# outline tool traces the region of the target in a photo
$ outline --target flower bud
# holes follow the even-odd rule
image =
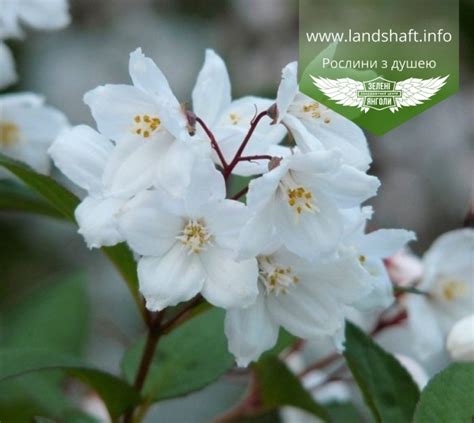
[[[276,124],[276,122],[278,118],[278,111],[277,104],[275,103],[268,108],[267,112],[268,116],[272,119],[272,124]]]
[[[447,348],[451,356],[454,361],[474,361],[474,313],[462,319],[455,323],[450,332],[447,339]]]
[[[187,123],[187,128],[188,132],[191,136],[195,134],[196,130],[196,117],[195,113],[189,110],[185,110],[185,115],[187,119],[188,125]]]
[[[272,158],[268,163],[268,170],[270,171],[274,169],[279,166],[282,159],[281,157],[272,157]]]

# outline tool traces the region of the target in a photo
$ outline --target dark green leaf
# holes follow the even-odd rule
[[[0,167],[4,167],[24,182],[30,188],[45,199],[54,210],[58,214],[68,221],[75,223],[74,212],[79,203],[79,199],[64,187],[48,176],[40,174],[21,162],[14,160],[0,153]],[[113,247],[106,247],[101,248],[123,277],[139,308],[143,312],[143,305],[138,292],[138,282],[136,272],[136,265],[132,254],[123,243]],[[29,211],[33,211],[31,204]]]
[[[211,309],[188,321],[161,340],[145,384],[144,393],[155,401],[181,396],[202,388],[215,380],[233,366],[233,357],[228,353],[227,346],[223,325],[224,312],[219,309]],[[144,340],[127,352],[122,363],[122,368],[127,380],[132,381],[136,373],[144,345]]]
[[[281,419],[278,411],[277,410],[273,410],[268,412],[254,416],[251,416],[239,418],[235,420],[232,420],[232,423],[281,423]]]
[[[474,415],[474,363],[456,363],[451,365],[433,378],[422,392],[415,414],[415,423],[431,423],[435,422],[458,423],[467,423],[472,422]]]
[[[73,355],[79,355],[86,339],[88,316],[88,304],[84,277],[80,275],[67,278],[46,287],[42,286],[29,294],[27,298],[2,314],[2,319],[5,323],[2,340],[2,347],[11,347],[46,348],[53,351],[67,353]]]
[[[357,410],[353,404],[349,402],[333,402],[326,404],[324,406],[330,414],[333,423],[362,423],[363,421]]]
[[[42,198],[25,187],[12,181],[6,180],[0,182],[0,210],[25,212],[37,214],[59,219],[64,219],[64,216],[56,209],[42,199]]]
[[[270,350],[264,353],[265,354],[274,355],[278,355],[279,354],[297,342],[298,342],[298,338],[292,335],[282,328],[281,328],[279,332],[278,340],[276,345]]]
[[[419,394],[419,389],[409,374],[401,365],[395,357],[385,351],[360,329],[350,322],[346,322],[346,330],[345,357],[352,373],[362,392],[366,403],[371,410],[376,420],[385,423],[411,422]]]
[[[53,179],[48,176],[40,174],[36,172],[26,165],[10,158],[0,153],[0,166],[4,167],[20,179],[32,189],[45,198],[49,203],[53,207],[69,221],[75,222],[74,215],[74,211],[79,203],[79,199],[73,194]]]
[[[128,246],[124,242],[111,247],[102,247],[102,250],[115,267],[124,280],[137,306],[142,314],[144,313],[144,305],[139,292],[138,287],[137,264]]]
[[[282,406],[293,406],[306,411],[314,415],[327,422],[331,421],[330,417],[326,410],[313,399],[309,392],[305,390],[300,381],[287,367],[284,363],[274,356],[266,355],[259,360],[254,366],[257,377],[257,382],[260,389],[261,400],[264,407],[269,409],[278,408]]]
[[[105,372],[89,367],[76,358],[46,350],[24,349],[5,349],[0,351],[0,390],[2,387],[2,383],[13,378],[33,373],[60,370],[70,376],[78,379],[87,385],[97,393],[103,400],[112,418],[115,419],[132,406],[138,403],[139,399],[139,394],[125,381]]]

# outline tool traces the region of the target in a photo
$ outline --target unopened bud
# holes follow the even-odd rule
[[[270,171],[274,169],[279,166],[281,161],[282,161],[282,157],[272,157],[272,158],[268,163],[268,170]]]
[[[278,115],[278,111],[277,104],[275,103],[268,108],[267,112],[268,116],[272,119],[272,123],[270,124],[275,124],[277,123]]]
[[[469,315],[455,323],[450,332],[447,339],[447,348],[451,356],[454,361],[465,361],[470,362],[474,361],[474,315]]]

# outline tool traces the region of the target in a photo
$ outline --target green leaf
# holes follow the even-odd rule
[[[270,350],[265,352],[264,355],[278,355],[291,346],[296,342],[298,342],[298,338],[292,335],[282,328],[280,328],[278,339],[276,345]]]
[[[2,310],[0,320],[3,326],[1,332],[1,344],[3,348],[14,349],[46,349],[55,353],[63,353],[77,357],[82,351],[86,338],[88,315],[88,305],[84,278],[80,275],[47,284],[42,283],[35,289],[31,290],[23,300],[17,302]],[[44,414],[49,415],[54,412],[58,415],[71,406],[64,396],[60,382],[62,378],[57,372],[49,372],[45,374],[29,374],[20,379],[8,380],[0,385],[0,420],[11,421],[28,421],[33,415]],[[5,363],[0,362],[0,367]]]
[[[115,419],[130,408],[138,403],[140,398],[138,393],[127,382],[112,375],[88,366],[84,364],[77,358],[56,353],[52,351],[32,349],[2,349],[0,352],[0,390],[2,387],[2,383],[14,378],[33,373],[60,370],[70,376],[78,379],[87,385],[97,393],[102,399],[107,407],[112,419]]]
[[[73,355],[79,355],[82,351],[86,338],[88,326],[88,304],[85,280],[83,274],[63,279],[46,287],[42,286],[30,292],[28,296],[21,302],[12,307],[10,311],[6,310],[2,313],[2,319],[5,323],[2,339],[2,347],[11,347],[45,348],[49,350],[66,353]]]
[[[254,366],[257,378],[257,382],[260,389],[261,401],[263,406],[268,409],[277,408],[283,406],[293,406],[306,411],[314,415],[327,422],[331,421],[330,417],[327,411],[313,399],[309,392],[305,390],[297,376],[292,373],[283,362],[281,362],[276,356],[266,355],[259,360]]]
[[[348,402],[338,402],[334,401],[336,402],[331,402],[324,405],[331,417],[333,423],[362,423],[363,421],[356,408],[352,403]]]
[[[467,423],[472,421],[474,414],[474,363],[455,363],[435,376],[428,384],[422,392],[420,400],[416,409],[414,421],[416,423],[449,422],[450,423]]]
[[[124,280],[138,308],[143,316],[144,310],[144,305],[139,292],[138,287],[137,264],[128,246],[124,242],[111,247],[102,247],[101,249],[115,267]]]
[[[363,394],[366,403],[371,410],[377,422],[388,423],[411,422],[416,404],[419,398],[419,389],[409,374],[401,365],[395,357],[385,351],[360,329],[350,322],[346,322],[346,328],[345,357],[351,371]]]
[[[68,221],[75,223],[74,211],[78,207],[80,199],[49,176],[42,175],[36,172],[28,166],[18,161],[12,159],[0,153],[0,166],[5,168],[19,178],[30,188],[35,192],[44,198],[57,214],[55,217],[61,216]],[[113,247],[105,247],[101,249],[112,262],[124,279],[139,309],[143,313],[143,305],[138,290],[138,281],[136,273],[136,264],[132,254],[125,244],[120,244]],[[6,199],[4,203],[14,201]],[[31,204],[29,211],[33,211]]]
[[[48,176],[37,173],[28,166],[20,162],[10,158],[0,153],[0,165],[8,170],[20,179],[32,189],[42,196],[60,213],[69,221],[75,222],[74,211],[79,203],[79,199],[75,195],[59,184],[53,179]]]
[[[23,186],[13,181],[5,180],[0,181],[0,210],[25,212],[37,214],[58,219],[64,219],[63,215],[58,210],[51,206],[40,197]]]
[[[214,381],[232,367],[234,361],[232,356],[228,353],[223,324],[224,311],[215,308],[198,315],[188,321],[161,340],[151,366],[144,388],[144,395],[155,401],[181,396],[202,388]],[[128,351],[125,355],[122,364],[122,368],[126,379],[130,382],[134,380],[144,347],[144,339]]]

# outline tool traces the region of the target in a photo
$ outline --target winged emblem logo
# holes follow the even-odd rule
[[[404,107],[409,107],[416,106],[423,103],[431,98],[445,85],[449,75],[442,77],[441,76],[429,79],[409,78],[405,80],[396,82],[388,80],[380,76],[369,81],[359,81],[349,78],[332,79],[310,75],[314,85],[318,88],[329,98],[339,104],[345,106],[356,107],[366,113],[371,109],[378,110],[382,110],[389,109],[393,114]]]

